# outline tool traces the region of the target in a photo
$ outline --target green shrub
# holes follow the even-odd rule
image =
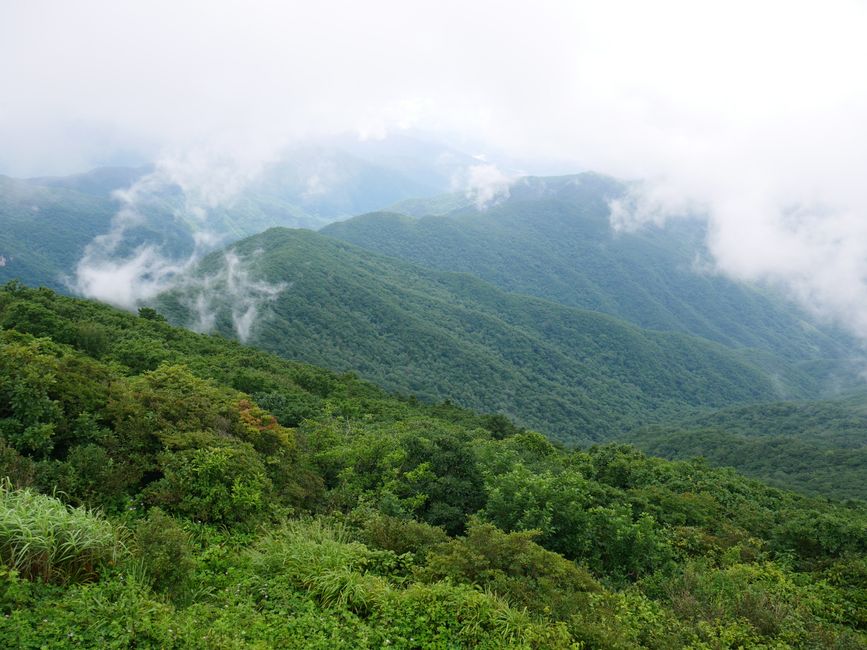
[[[145,498],[155,505],[163,506],[173,512],[197,521],[222,524],[248,523],[264,512],[269,504],[268,494],[271,490],[271,483],[257,454],[249,445],[240,445],[232,447],[210,447],[163,454],[161,460],[164,477],[145,489]]]
[[[0,613],[7,614],[11,611],[22,607],[26,604],[30,597],[30,583],[20,578],[17,571],[0,564]]]
[[[121,508],[126,498],[128,485],[135,477],[127,467],[117,464],[103,447],[95,444],[86,444],[73,447],[69,452],[65,461],[43,461],[37,464],[37,486],[44,492],[56,491],[62,494],[63,500],[73,505],[82,505],[99,508],[104,512],[116,512]]]
[[[426,523],[394,517],[375,512],[365,518],[362,525],[361,536],[366,543],[377,548],[388,550],[400,555],[406,553],[411,553],[422,556],[432,547],[447,541],[449,536],[440,528]]]
[[[0,436],[0,480],[5,479],[9,480],[15,488],[28,487],[33,483],[35,475],[35,464],[31,459],[18,453],[15,449],[8,445],[2,436]]]
[[[538,535],[536,531],[504,533],[491,524],[471,519],[466,536],[435,547],[428,554],[427,565],[418,573],[427,580],[450,579],[455,582],[475,584],[490,590],[512,603],[538,614],[548,614],[565,621],[572,613],[587,608],[587,594],[603,589],[587,571],[555,553],[545,550],[533,541]]]
[[[50,396],[56,379],[57,359],[43,351],[38,340],[24,344],[13,342],[0,344],[0,435],[11,446],[21,453],[37,457],[46,457],[53,450],[55,429],[62,419],[62,413],[59,403]]]
[[[189,536],[178,522],[158,508],[153,508],[148,512],[148,517],[140,522],[135,530],[136,552],[144,566],[153,588],[158,591],[165,592],[174,597],[180,596],[189,584],[190,576],[195,564]]]
[[[322,400],[313,395],[299,391],[295,393],[284,392],[257,393],[253,396],[258,405],[272,413],[283,426],[292,427],[298,426],[304,419],[314,417],[322,412]],[[242,385],[235,384],[236,388],[245,392],[252,392]]]

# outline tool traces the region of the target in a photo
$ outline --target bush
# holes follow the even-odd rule
[[[271,489],[271,483],[255,451],[248,444],[232,447],[211,447],[163,454],[160,459],[165,476],[144,490],[147,500],[196,521],[223,524],[249,523],[265,510],[269,502],[267,496]]]
[[[281,393],[277,392],[263,393],[256,393],[252,396],[260,406],[273,414],[282,426],[296,427],[305,419],[314,417],[322,412],[322,400],[310,394],[299,391],[295,393]],[[252,392],[236,384],[236,388],[245,392]]]
[[[23,607],[28,601],[30,597],[30,583],[20,578],[16,570],[0,565],[0,613],[7,614],[12,611]]]
[[[365,519],[362,525],[361,536],[364,542],[377,548],[392,551],[399,555],[409,552],[423,557],[430,548],[447,541],[448,537],[442,528],[436,527],[425,523],[403,519],[378,513],[374,513]]]
[[[471,518],[466,535],[433,548],[428,555],[427,564],[419,574],[429,580],[450,579],[455,582],[479,585],[516,604],[538,614],[548,614],[565,621],[573,612],[587,608],[587,593],[601,591],[601,587],[587,571],[555,553],[545,550],[533,541],[538,535],[536,531],[505,533],[490,524]]]
[[[195,565],[189,536],[178,522],[158,508],[152,508],[145,519],[140,522],[136,529],[137,554],[143,563],[151,584],[155,590],[167,593],[173,597],[179,597],[189,585],[190,575]]]
[[[127,495],[128,482],[136,477],[129,469],[115,462],[104,448],[95,444],[86,444],[73,447],[69,452],[65,461],[43,461],[37,464],[37,487],[44,492],[58,491],[66,502],[76,506],[81,505],[100,508],[103,512],[110,513],[117,512],[122,506]]]
[[[35,474],[35,469],[33,461],[29,458],[20,454],[13,448],[6,443],[2,436],[0,436],[0,480],[5,479],[11,481],[16,488],[27,487],[31,486],[34,480]]]

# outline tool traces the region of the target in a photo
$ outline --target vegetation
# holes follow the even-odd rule
[[[67,581],[94,578],[98,567],[114,564],[125,548],[112,525],[84,508],[70,508],[55,498],[35,493],[28,489],[12,490],[8,475],[0,489],[0,560],[17,574],[30,579],[40,579],[45,582]]]
[[[113,205],[108,201],[68,190],[38,187],[6,177],[0,177],[0,257],[4,258],[0,266],[0,283],[19,278],[33,284],[41,284],[57,289],[63,288],[62,273],[71,273],[77,260],[81,257],[88,242],[108,229],[114,209]]]
[[[692,416],[676,424],[643,428],[629,433],[623,439],[654,455],[674,459],[702,457],[715,466],[729,466],[774,485],[813,494],[867,500],[867,417],[862,396],[845,400],[817,402],[784,402],[735,407]]]
[[[135,225],[128,222],[122,242],[114,253],[120,255],[130,253],[143,243],[158,245],[164,255],[187,256],[195,246],[193,233],[202,227],[226,243],[277,226],[318,227],[332,220],[375,209],[399,199],[432,193],[438,185],[431,187],[389,167],[376,164],[331,147],[308,147],[286,152],[282,160],[267,167],[249,187],[222,206],[209,206],[207,224],[196,215],[179,187],[154,183],[137,193],[135,209],[140,217]],[[0,283],[16,279],[31,285],[42,285],[64,292],[71,289],[67,283],[90,241],[108,232],[121,204],[111,193],[126,189],[154,170],[151,166],[137,167],[105,167],[70,176],[17,179],[0,176]],[[328,192],[311,189],[311,177],[327,186]]]
[[[564,305],[606,313],[645,328],[690,333],[737,349],[750,348],[800,363],[813,362],[806,370],[820,376],[840,367],[851,355],[852,345],[838,332],[813,324],[809,318],[780,297],[696,268],[704,250],[705,233],[699,223],[685,219],[672,221],[663,228],[646,227],[634,232],[611,229],[609,201],[623,196],[626,186],[610,177],[587,173],[573,176],[522,179],[510,187],[510,197],[480,211],[458,197],[440,197],[430,201],[408,201],[391,208],[406,214],[383,212],[364,215],[322,228],[322,233],[374,251],[434,269],[470,273],[505,290],[544,298]],[[756,363],[763,359],[753,351],[749,357]]]
[[[4,548],[0,573],[0,643],[5,647],[248,647],[713,648],[865,648],[867,633],[867,504],[828,501],[786,492],[697,461],[672,463],[617,444],[568,451],[500,416],[478,415],[447,403],[427,404],[393,396],[356,378],[286,360],[221,338],[174,329],[151,311],[136,316],[18,284],[0,290],[0,473],[9,480],[2,494]],[[69,529],[71,538],[105,542],[94,551],[63,556],[56,572],[26,561],[15,539],[42,529],[13,514],[36,512]]]
[[[635,426],[655,422],[690,407],[717,406],[778,398],[781,383],[721,345],[684,335],[643,330],[602,314],[565,307],[539,299],[504,292],[469,275],[435,272],[377,255],[309,231],[273,229],[233,246],[249,273],[249,284],[264,281],[283,288],[272,302],[263,305],[248,342],[278,354],[339,370],[351,370],[389,389],[413,394],[430,401],[449,399],[462,406],[498,412],[568,442],[603,440]],[[224,283],[201,278],[217,278],[226,261],[220,253],[206,258],[197,271],[198,279],[162,297],[156,306],[175,323],[193,324],[202,320],[202,303],[210,308],[218,331],[230,337],[235,334],[231,315],[239,296]],[[816,388],[810,377],[788,364],[786,390],[805,395]]]

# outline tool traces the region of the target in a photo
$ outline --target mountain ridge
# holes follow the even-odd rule
[[[511,186],[509,196],[483,210],[465,206],[442,215],[421,217],[385,212],[370,213],[325,226],[320,232],[372,250],[436,269],[468,271],[506,290],[546,298],[566,305],[608,313],[648,329],[683,331],[734,347],[768,349],[788,359],[844,359],[852,354],[852,340],[837,329],[818,324],[783,298],[766,289],[739,284],[725,278],[695,271],[696,256],[706,255],[702,224],[688,219],[630,232],[617,232],[610,226],[608,201],[623,195],[628,186],[603,175],[589,173],[564,177],[522,179]]]
[[[625,414],[650,414],[689,405],[714,405],[779,397],[772,379],[721,345],[682,334],[646,331],[607,315],[567,307],[542,299],[507,293],[469,274],[433,271],[373,253],[311,231],[275,228],[232,245],[231,251],[246,263],[250,281],[287,286],[271,303],[263,303],[259,324],[248,341],[273,352],[342,370],[353,369],[391,389],[420,394],[428,399],[464,398],[463,405],[502,412],[555,435],[576,439],[597,439],[611,436],[617,427],[605,422],[607,413],[626,423]],[[188,283],[158,299],[155,305],[178,324],[197,320],[192,306],[205,297],[195,279],[219,274],[225,265],[222,252],[206,257]],[[231,297],[212,304],[216,331],[232,336]],[[809,391],[810,378],[792,370],[787,389],[801,396]],[[209,283],[208,296],[220,296],[222,284]],[[577,436],[565,428],[584,421]]]

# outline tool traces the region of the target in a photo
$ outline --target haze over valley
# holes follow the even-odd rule
[[[395,3],[65,3],[41,1],[0,8],[0,532],[0,644],[5,647],[602,648],[867,648],[867,244],[867,85],[861,79],[867,9],[859,2],[803,3]]]

